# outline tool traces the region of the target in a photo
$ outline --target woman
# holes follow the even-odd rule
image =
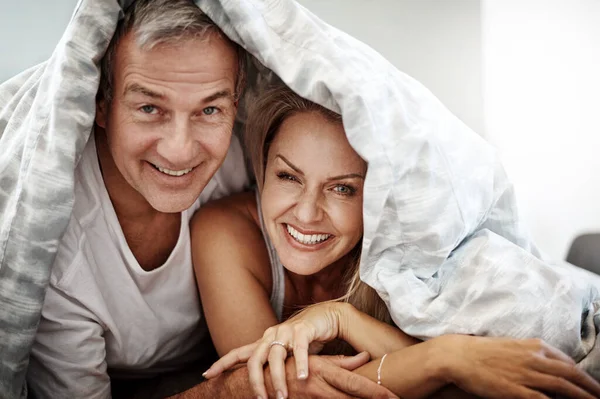
[[[205,315],[217,351],[223,358],[206,372],[208,379],[241,361],[248,361],[249,373],[258,397],[266,398],[262,366],[268,361],[272,380],[279,397],[287,397],[284,362],[290,351],[294,353],[298,378],[308,377],[307,354],[318,352],[324,344],[339,338],[360,352],[367,351],[375,360],[356,370],[403,397],[426,397],[451,383],[479,396],[518,397],[535,397],[531,388],[559,392],[576,398],[591,398],[600,394],[600,385],[574,367],[573,361],[559,351],[536,340],[509,340],[463,336],[447,336],[420,343],[389,323],[389,314],[377,294],[358,279],[358,262],[362,233],[362,194],[367,165],[347,142],[340,116],[298,96],[283,86],[263,94],[249,113],[245,143],[250,154],[260,194],[246,193],[223,199],[202,208],[192,221],[193,260]],[[307,309],[291,318],[301,308]]]

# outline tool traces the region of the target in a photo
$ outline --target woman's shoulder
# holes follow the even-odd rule
[[[253,191],[247,191],[211,201],[203,205],[194,215],[191,222],[192,228],[192,233],[199,229],[208,228],[213,231],[226,231],[236,227],[254,228],[260,230],[260,223],[258,215],[255,194]]]
[[[216,200],[203,205],[194,215],[191,221],[190,229],[193,251],[197,254],[207,257],[216,252],[222,259],[226,258],[236,263],[248,256],[263,259],[263,252],[266,253],[268,260],[268,253],[260,225],[260,221],[258,217],[256,200],[254,192],[244,192]],[[247,265],[253,262],[243,261]],[[265,265],[270,267],[270,261]]]
[[[222,271],[226,268],[234,268],[238,273],[241,269],[247,269],[270,293],[271,279],[271,266],[268,251],[263,236],[257,211],[257,206],[254,192],[244,192],[207,203],[198,210],[192,219],[190,228],[191,234],[193,259],[197,270],[205,270],[216,268]]]

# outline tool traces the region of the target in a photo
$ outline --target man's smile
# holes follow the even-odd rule
[[[173,170],[165,168],[162,167],[152,163],[150,163],[154,168],[161,172],[170,176],[179,177],[185,175],[190,172],[194,169],[194,168],[195,167],[178,170]]]

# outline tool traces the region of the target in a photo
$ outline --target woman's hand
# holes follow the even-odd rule
[[[264,364],[268,362],[272,381],[274,389],[287,397],[287,389],[285,369],[285,361],[290,352],[294,355],[298,379],[306,379],[308,375],[308,355],[320,352],[324,344],[340,337],[345,327],[345,312],[350,305],[337,302],[328,302],[309,307],[283,323],[269,328],[265,332],[262,338],[251,344],[232,350],[212,365],[208,371],[204,374],[205,378],[212,378],[240,363],[247,362],[250,381],[256,395],[262,397],[267,397],[264,382]]]
[[[440,355],[445,360],[441,371],[448,383],[452,383],[466,391],[482,397],[495,398],[547,398],[540,392],[557,393],[572,398],[600,398],[600,384],[585,372],[577,368],[574,361],[561,351],[538,339],[527,339],[521,340],[453,335],[437,338],[443,351]]]

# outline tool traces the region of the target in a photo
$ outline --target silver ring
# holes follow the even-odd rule
[[[278,345],[283,347],[286,351],[291,351],[291,345],[285,343],[280,341],[272,341],[269,346],[270,348],[274,346],[274,345]]]

